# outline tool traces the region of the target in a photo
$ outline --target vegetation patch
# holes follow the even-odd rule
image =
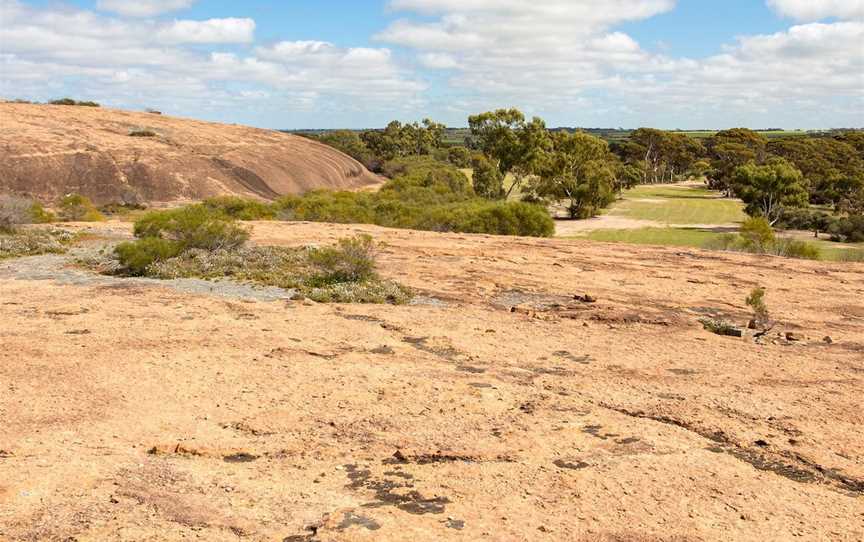
[[[0,233],[13,233],[20,225],[27,224],[39,224],[52,222],[55,218],[53,214],[45,210],[41,204],[31,199],[12,195],[0,195]]]
[[[61,99],[57,99],[49,102],[50,105],[72,106],[95,107],[100,107],[99,103],[92,101],[80,101],[69,98],[63,98]]]
[[[54,229],[49,230],[21,229],[14,232],[0,233],[0,260],[13,258],[46,254],[60,254],[65,253],[68,247],[76,238],[74,234],[66,230]]]
[[[703,246],[710,249],[773,255],[785,257],[818,260],[822,258],[821,250],[814,244],[799,240],[777,237],[766,218],[750,218],[743,224],[739,233],[722,235]]]
[[[151,130],[145,129],[136,130],[130,131],[129,136],[132,137],[155,137],[159,134]]]
[[[59,218],[64,221],[81,222],[95,222],[104,221],[105,217],[97,208],[90,199],[85,196],[78,194],[70,194],[63,197],[60,201],[58,206]]]
[[[412,296],[410,291],[394,282],[382,279],[377,272],[376,245],[371,237],[364,235],[341,240],[333,247],[299,247],[247,246],[249,234],[232,216],[212,206],[200,204],[179,209],[149,213],[135,223],[134,229],[137,240],[119,244],[109,258],[117,263],[90,261],[90,265],[108,273],[164,279],[195,278],[214,280],[225,278],[296,291],[296,295],[321,302],[356,303],[385,303],[400,304],[408,302]]]

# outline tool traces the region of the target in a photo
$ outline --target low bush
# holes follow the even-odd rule
[[[68,245],[75,240],[74,234],[65,230],[40,230],[27,229],[12,233],[0,234],[0,259],[4,259],[53,253],[58,254],[66,252]]]
[[[367,235],[359,235],[352,238],[339,240],[336,246],[313,249],[307,258],[315,270],[310,279],[310,285],[319,286],[350,282],[365,282],[377,278],[375,256],[375,245],[371,236]]]
[[[829,230],[832,240],[836,241],[856,243],[859,242],[864,242],[864,215],[851,215],[836,220],[830,225]]]
[[[785,238],[780,238],[767,248],[767,253],[779,256],[802,259],[818,260],[821,259],[821,251],[816,245],[804,241]]]
[[[261,202],[234,196],[218,196],[204,200],[203,205],[209,209],[221,212],[228,216],[238,220],[267,220],[275,218],[276,214],[276,209],[271,205]]]
[[[58,206],[60,219],[64,221],[89,222],[95,222],[104,221],[105,217],[96,207],[90,199],[79,194],[70,194],[63,197],[60,201]]]
[[[768,223],[764,218],[749,218],[742,226],[739,234],[724,234],[707,243],[702,247],[711,250],[720,250],[773,255],[793,258],[817,260],[821,259],[821,252],[816,245],[804,241],[785,238],[778,238]]]
[[[131,137],[155,137],[159,134],[151,130],[141,129],[143,130],[135,130],[131,131],[128,135]]]
[[[93,101],[79,101],[69,98],[64,98],[62,99],[53,100],[48,103],[51,105],[75,106],[96,107],[100,107],[100,104]]]
[[[237,248],[245,244],[249,237],[249,232],[237,223],[236,219],[218,210],[199,204],[176,209],[150,212],[134,223],[134,235],[139,238],[158,238],[175,242],[183,250],[194,248],[210,250]]]
[[[128,274],[136,276],[145,276],[149,274],[149,268],[154,264],[178,256],[182,251],[182,246],[177,242],[155,237],[148,237],[134,241],[122,243],[117,246],[114,251],[122,267]]]
[[[380,226],[446,232],[481,233],[505,235],[548,236],[554,232],[554,222],[543,206],[524,202],[489,201],[476,196],[473,188],[465,175],[449,164],[443,164],[428,156],[397,159],[389,162],[385,166],[387,173],[395,176],[377,193],[332,192],[326,191],[310,192],[303,196],[285,196],[275,203],[279,219],[286,220],[376,224]]]

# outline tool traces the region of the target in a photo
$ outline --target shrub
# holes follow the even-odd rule
[[[364,234],[352,238],[339,240],[337,246],[314,249],[309,255],[309,261],[315,270],[310,280],[312,285],[319,286],[350,282],[364,282],[377,278],[375,256],[375,247],[372,237]]]
[[[765,300],[766,290],[761,287],[752,290],[750,294],[745,301],[748,306],[753,310],[753,319],[757,327],[763,330],[767,330],[771,326],[770,317]]]
[[[864,242],[864,215],[850,215],[850,216],[838,219],[829,228],[832,240],[856,243],[857,242]]]
[[[343,303],[406,304],[412,297],[411,292],[403,286],[391,281],[376,280],[357,283],[339,283],[322,287],[314,287],[305,294],[314,301],[325,303]]]
[[[157,133],[151,130],[134,130],[129,133],[129,137],[156,137]]]
[[[55,253],[65,253],[67,244],[74,240],[74,234],[65,230],[51,230],[47,231],[37,230],[24,230],[19,232],[10,234],[0,234],[0,259]]]
[[[52,213],[44,208],[40,202],[33,201],[30,210],[31,219],[33,224],[45,224],[53,222],[56,220],[56,216]]]
[[[762,217],[756,217],[745,220],[740,229],[739,234],[748,248],[752,248],[754,252],[765,253],[770,246],[775,242],[775,234],[768,220]]]
[[[214,211],[219,211],[230,217],[240,220],[267,220],[275,218],[276,212],[274,206],[261,202],[234,196],[217,196],[203,201],[204,206]]]
[[[148,268],[156,262],[167,260],[180,254],[183,246],[177,242],[155,237],[148,237],[130,242],[121,243],[115,249],[115,253],[126,272],[132,275],[143,276],[148,275]]]
[[[816,260],[821,259],[821,251],[817,246],[804,241],[784,238],[781,238],[774,241],[774,243],[768,247],[768,253],[780,256],[794,258]]]
[[[239,225],[236,220],[220,211],[199,204],[171,210],[150,212],[134,223],[134,235],[139,238],[159,238],[176,242],[182,250],[193,248],[211,250],[237,248],[245,244],[249,237],[249,232]]]
[[[69,98],[59,99],[50,101],[49,104],[54,105],[75,106],[96,107],[100,107],[100,104],[92,101],[77,101],[73,99]]]
[[[59,204],[59,208],[60,218],[65,221],[96,222],[105,220],[105,217],[98,210],[90,199],[79,194],[70,194],[63,197]]]

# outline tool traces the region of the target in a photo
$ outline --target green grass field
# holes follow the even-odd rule
[[[699,185],[687,184],[678,186],[662,185],[641,185],[625,192],[622,199],[606,210],[605,215],[611,217],[623,217],[657,222],[675,227],[649,227],[634,229],[600,229],[579,234],[575,237],[603,242],[702,248],[722,235],[735,231],[719,226],[737,224],[746,219],[741,201],[720,197],[718,193]],[[831,242],[823,239],[802,239],[818,247],[823,260],[839,260],[843,254],[848,254],[850,246]],[[864,243],[851,247],[853,249],[864,250]],[[688,227],[689,224],[702,224],[706,227]]]
[[[649,220],[665,224],[685,225],[692,224],[726,224],[739,223],[746,219],[741,201],[721,198],[718,193],[702,187],[690,185],[674,186],[665,186],[643,185],[626,191],[622,200],[614,204],[604,214],[644,220]]]

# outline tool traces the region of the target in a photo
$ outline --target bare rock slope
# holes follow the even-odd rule
[[[434,541],[545,542],[864,541],[864,419],[861,407],[864,367],[864,266],[680,249],[390,230],[371,226],[254,222],[253,242],[265,245],[327,244],[354,233],[367,233],[386,243],[378,255],[382,274],[419,291],[419,302],[408,306],[324,305],[298,300],[226,297],[238,287],[214,282],[196,291],[171,284],[100,276],[69,266],[53,255],[0,262],[0,470],[0,540],[291,542]],[[757,285],[768,287],[768,303],[777,326],[764,343],[709,334],[698,321],[707,315],[745,324],[750,315],[743,298]],[[89,237],[131,237],[129,223],[109,222],[92,226]]]
[[[307,139],[270,130],[197,121],[153,114],[98,108],[0,103],[0,190],[30,195],[44,201],[51,201],[64,194],[75,192],[88,196],[98,203],[126,201],[174,202],[227,194],[270,199],[286,194],[300,193],[313,189],[355,189],[379,182],[378,178],[353,159],[329,147]],[[132,137],[132,132],[153,132],[154,136]]]

